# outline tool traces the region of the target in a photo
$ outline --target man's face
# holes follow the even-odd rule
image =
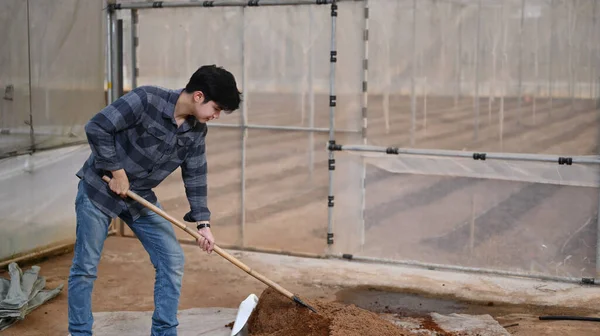
[[[193,94],[194,105],[193,103],[194,109],[193,114],[196,119],[203,123],[206,123],[211,120],[219,118],[221,110],[214,101],[204,102],[205,98],[202,92],[198,91]]]

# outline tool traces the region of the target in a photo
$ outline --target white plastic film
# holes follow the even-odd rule
[[[0,12],[6,17],[1,20],[3,26],[2,45],[6,47],[0,51],[0,86],[3,95],[0,105],[0,127],[3,131],[0,135],[0,157],[14,151],[21,152],[32,149],[37,150],[84,141],[83,126],[88,119],[102,108],[104,103],[103,84],[103,73],[104,61],[103,54],[102,3],[98,1],[70,0],[53,1],[13,1],[3,2]]]

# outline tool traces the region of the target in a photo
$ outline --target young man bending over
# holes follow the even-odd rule
[[[170,222],[126,196],[126,191],[131,190],[155,205],[161,207],[152,189],[159,185],[167,176],[180,166],[190,210],[184,217],[185,221],[194,222],[202,238],[197,242],[204,251],[211,253],[214,245],[214,239],[210,229],[210,212],[207,205],[207,170],[205,144],[208,122],[219,117],[221,112],[229,113],[238,109],[241,100],[234,76],[225,69],[213,65],[200,67],[192,76],[184,89],[171,90],[153,86],[141,86],[122,96],[95,115],[86,125],[85,129],[92,153],[77,174],[80,179],[75,204],[77,222],[74,254],[68,282],[68,311],[69,331],[72,336],[92,335],[93,320],[91,303],[93,286],[101,254],[111,220],[119,216],[131,229],[147,251],[156,271],[151,335],[176,335],[178,305],[184,266],[184,254]],[[108,184],[101,179],[105,175],[112,179]]]

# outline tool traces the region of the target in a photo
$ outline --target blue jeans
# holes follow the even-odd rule
[[[177,313],[184,267],[184,255],[171,223],[149,209],[145,209],[140,218],[134,222],[124,219],[148,253],[156,272],[154,287],[154,312],[152,318],[151,336],[168,336],[177,335],[176,329],[178,325]],[[76,239],[73,258],[68,281],[68,313],[69,331],[72,336],[92,335],[93,320],[91,303],[93,286],[97,275],[97,268],[110,223],[111,218],[99,210],[90,200],[85,193],[83,184],[80,180],[75,203],[77,221],[76,226]],[[120,299],[116,296],[114,300]]]

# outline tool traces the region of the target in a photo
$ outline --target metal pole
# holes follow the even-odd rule
[[[137,49],[139,45],[139,40],[137,34],[137,26],[139,19],[137,10],[133,9],[131,11],[131,51],[130,49],[131,57],[131,91],[137,87],[137,79],[139,75],[139,71],[137,67]]]
[[[554,25],[555,13],[554,15],[555,10],[554,5],[555,7],[555,0],[551,0],[551,6],[550,25],[549,29],[550,33],[550,37],[549,60],[549,71],[548,94],[550,101],[550,106],[548,110],[548,116],[552,116],[553,104],[553,66],[554,32]]]
[[[597,234],[596,257],[596,277],[600,276],[600,191],[599,193],[598,205],[597,212],[597,229],[596,234]],[[593,12],[593,17],[594,37],[596,37],[596,32],[597,10],[597,4],[598,0],[594,0]],[[600,110],[600,91],[599,93],[596,108]],[[597,141],[600,143],[600,132],[598,135]],[[597,38],[594,38],[595,43],[598,43]],[[598,54],[599,58],[598,60],[600,63],[600,54]],[[600,79],[598,83],[600,84]],[[600,85],[598,86],[600,90]]]
[[[314,85],[314,53],[313,49],[314,43],[314,32],[313,34],[314,16],[313,7],[309,7],[309,50],[308,48],[309,56],[309,67],[308,71],[309,81],[309,127],[314,129],[315,119],[315,108]],[[309,171],[311,182],[314,174],[314,161],[315,163],[314,154],[314,132],[309,132]]]
[[[363,145],[367,145],[367,130],[368,120],[367,116],[368,100],[368,71],[369,47],[368,43],[369,35],[369,0],[364,0],[364,23],[363,27],[364,31],[363,36],[363,70],[362,74],[363,78],[362,113],[362,141]],[[364,246],[365,242],[365,217],[364,217],[366,206],[366,164],[363,158],[361,160],[361,198],[360,231],[360,242],[361,250]]]
[[[142,1],[117,3],[116,8],[117,10],[128,9],[143,9],[164,8],[187,7],[247,7],[270,6],[304,5],[318,5],[331,4],[335,2],[345,2],[362,1],[360,0],[324,0],[320,1],[314,0],[242,0],[235,1],[233,0],[227,1],[207,1],[190,0],[186,1]]]
[[[492,64],[492,79],[491,84],[488,91],[489,92],[488,101],[488,127],[492,127],[492,105],[495,100],[495,96],[496,94],[495,90],[496,86],[497,61],[497,35],[495,30],[492,34],[492,50],[491,54]],[[494,12],[494,17],[496,15]]]
[[[501,35],[502,39],[502,56],[501,60],[502,70],[502,95],[500,100],[499,123],[499,131],[500,149],[503,150],[504,116],[505,99],[507,91],[508,73],[507,46],[507,32],[506,5],[504,0],[501,6],[501,12],[502,16],[501,21],[501,27],[502,31]]]
[[[368,102],[368,71],[369,49],[369,0],[364,0],[363,5],[364,3],[363,42],[363,65],[362,78],[363,82],[362,91],[362,128],[361,132],[363,145],[367,144],[367,131],[368,120],[367,116]]]
[[[33,111],[32,75],[31,62],[32,64],[31,53],[31,34],[30,15],[30,11],[29,0],[27,0],[26,3],[27,27],[27,40],[28,62],[28,78],[29,100],[29,119],[28,123],[30,128],[30,148],[32,154],[36,151],[36,145],[34,128],[33,123]]]
[[[328,133],[330,128],[314,128],[308,127],[286,126],[274,126],[254,124],[245,124],[247,125],[239,124],[231,124],[215,123],[211,123],[209,127],[232,128],[240,128],[269,130],[297,131],[302,132],[309,132]],[[353,130],[339,129],[334,131],[338,133],[356,134],[360,134],[362,132],[359,130]]]
[[[593,6],[593,10],[592,37],[590,41],[590,99],[594,99],[594,90],[597,67],[591,65],[594,53],[598,45],[597,30],[596,26],[597,18],[597,4],[598,0],[594,0]],[[597,45],[593,45],[594,42]]]
[[[245,197],[246,183],[245,174],[246,150],[248,133],[247,122],[247,111],[249,91],[247,84],[247,66],[246,64],[247,58],[245,54],[246,42],[246,38],[245,34],[246,30],[246,21],[245,8],[242,8],[242,39],[241,44],[242,82],[243,98],[241,107],[242,111],[241,116],[241,138],[242,142],[241,147],[241,201],[241,211],[240,234],[240,245],[245,246],[245,238],[246,206]]]
[[[470,221],[469,240],[469,253],[472,258],[474,250],[475,230],[475,223],[476,219],[475,212],[475,205],[476,191],[474,190],[471,195],[471,217]]]
[[[522,110],[521,112],[522,100],[522,76],[523,42],[524,27],[525,9],[525,0],[521,0],[521,14],[519,36],[519,43],[518,78],[518,107],[517,111],[518,115],[517,123],[520,124],[521,122],[521,118]]]
[[[596,236],[597,234],[596,255],[596,278],[600,277],[600,190],[599,193],[597,212],[596,214],[597,220],[597,229]],[[599,141],[600,143],[600,136],[599,136],[597,141]]]
[[[536,154],[507,153],[483,152],[470,152],[455,150],[419,149],[391,147],[376,146],[368,145],[339,145],[339,150],[344,151],[364,152],[383,153],[393,155],[421,155],[439,157],[470,158],[477,160],[506,160],[525,161],[544,162],[557,163],[562,165],[583,164],[600,164],[600,159],[596,158],[598,156],[582,156],[562,157],[554,155]]]
[[[458,43],[456,59],[456,84],[454,102],[454,107],[457,108],[458,104],[458,100],[461,94],[462,67],[462,17],[458,14],[459,19],[458,28]],[[459,12],[462,12],[463,7],[459,4]]]
[[[532,114],[533,124],[536,125],[536,118],[537,98],[540,94],[539,63],[539,28],[540,18],[536,18],[535,31],[536,35],[535,44],[535,63],[534,67],[535,75],[535,93],[532,100]]]
[[[116,97],[121,97],[124,91],[123,84],[123,24],[123,20],[119,18],[116,22],[116,67],[117,72],[116,75],[116,85],[115,83],[117,93]]]
[[[107,0],[106,21],[106,39],[106,68],[107,90],[107,103],[109,104],[113,102],[113,95],[112,86],[113,82],[112,63],[112,18],[115,14],[110,4],[114,2],[113,0]]]
[[[239,251],[254,252],[281,255],[300,257],[305,258],[321,259],[325,259],[328,257],[321,254],[317,254],[308,252],[290,251],[286,250],[276,249],[263,248],[250,246],[241,246],[234,244],[224,244],[222,243],[218,245],[223,249]],[[197,246],[196,240],[188,238],[177,238],[177,241],[182,244],[188,245]],[[0,264],[0,268],[2,268],[2,265],[9,265],[4,260]],[[124,236],[127,238],[138,239],[137,237],[133,236]]]
[[[573,29],[574,31],[573,23],[574,19],[573,18],[574,14],[573,5],[574,7],[573,1],[569,1],[568,19],[568,45],[569,53],[568,51],[569,83],[569,95],[571,99],[571,111],[575,110],[574,109],[575,87],[575,80],[573,70],[573,41],[572,43],[573,35]]]
[[[423,87],[423,132],[425,136],[427,133],[427,104],[428,86],[427,77],[424,78]]]
[[[417,0],[413,0],[413,16],[412,39],[412,46],[413,52],[412,63],[411,86],[411,118],[410,141],[410,145],[414,146],[415,142],[416,122],[416,87],[415,79],[416,75],[417,53],[416,43],[417,11]]]
[[[335,128],[335,108],[336,104],[335,85],[335,64],[337,60],[336,41],[336,32],[337,4],[335,0],[332,1],[331,8],[331,46],[330,69],[330,111],[329,116],[330,120],[329,135],[329,141],[330,145],[335,144],[334,132]],[[328,208],[328,228],[327,241],[329,253],[331,253],[331,246],[334,242],[333,224],[334,218],[333,208],[334,206],[333,183],[333,173],[335,166],[334,151],[330,149],[329,152],[329,173]]]
[[[495,275],[515,277],[529,278],[542,280],[562,282],[583,284],[596,285],[600,284],[593,278],[578,278],[551,276],[540,274],[530,274],[511,271],[506,271],[480,268],[456,266],[412,261],[396,260],[392,259],[356,256],[348,254],[336,254],[331,256],[332,257],[340,259],[347,259],[360,262],[389,264],[422,267],[433,270],[442,270],[455,271],[479,274]]]
[[[482,0],[478,0],[477,21],[476,43],[475,60],[475,96],[474,103],[475,121],[474,136],[474,140],[478,140],[479,128],[480,103],[479,100],[479,60],[480,44],[481,16]]]
[[[118,51],[116,46],[117,40],[117,16],[114,10],[110,17],[111,37],[110,41],[111,61],[111,66],[110,70],[112,73],[112,78],[113,82],[111,88],[113,101],[119,98],[118,85],[119,85],[118,80]]]

